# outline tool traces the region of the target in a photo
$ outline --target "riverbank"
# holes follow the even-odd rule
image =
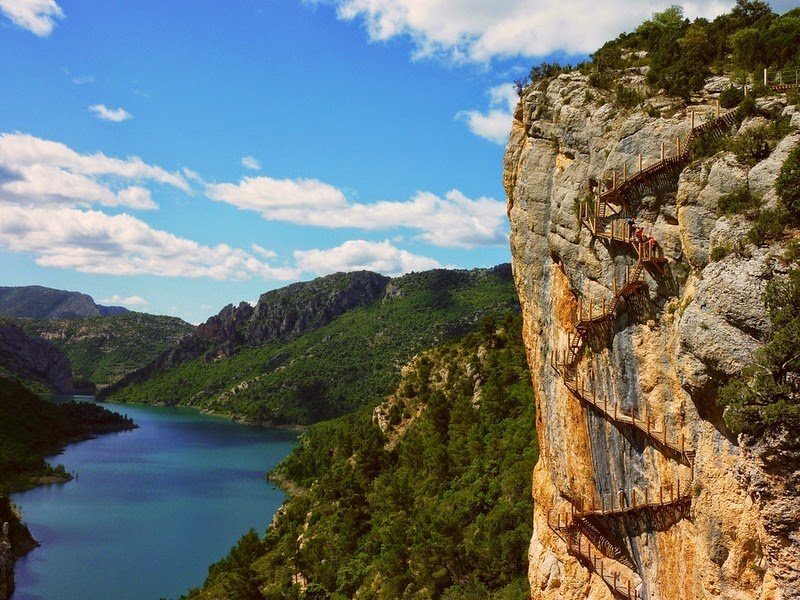
[[[10,495],[45,486],[58,485],[70,481],[73,477],[62,465],[53,466],[45,460],[62,453],[68,445],[94,438],[102,434],[133,429],[137,426],[132,420],[92,404],[71,402],[63,404],[55,404],[41,398],[16,381],[0,377],[0,439],[3,443],[0,447],[0,527],[8,523],[7,533],[0,533],[0,600],[6,600],[14,591],[14,564],[38,544],[22,520],[19,512],[10,500]]]
[[[252,528],[263,532],[286,496],[278,487],[265,481],[264,475],[296,447],[296,433],[243,426],[187,408],[160,408],[142,405],[102,405],[132,417],[140,427],[126,434],[101,436],[90,442],[70,445],[59,459],[70,472],[78,472],[78,479],[68,485],[39,487],[12,497],[24,512],[25,520],[41,546],[17,562],[17,592],[20,598],[34,598],[139,600],[143,598],[177,598],[189,588],[203,583],[210,565],[226,554],[242,533]]]

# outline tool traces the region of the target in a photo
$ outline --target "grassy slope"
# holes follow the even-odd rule
[[[383,405],[393,428],[388,436],[400,440],[388,451],[384,434],[374,423],[370,409],[313,426],[304,436],[302,445],[276,471],[304,488],[284,505],[264,539],[252,532],[244,536],[225,559],[211,566],[204,588],[191,592],[189,598],[330,598],[393,599],[402,598],[514,599],[530,597],[526,573],[532,514],[530,477],[538,452],[535,439],[533,395],[520,332],[520,316],[425,353],[405,371],[394,395]],[[305,595],[291,580],[297,568],[309,579]],[[480,396],[475,396],[475,379],[482,381]]]
[[[124,375],[145,365],[176,343],[181,338],[195,328],[179,318],[132,312],[121,315],[64,320],[16,320],[17,324],[30,334],[46,338],[67,355],[72,365],[75,379],[83,379],[101,385],[112,383]]]
[[[254,422],[306,424],[344,414],[366,404],[373,404],[382,398],[396,379],[400,366],[416,352],[476,328],[483,315],[519,309],[511,279],[493,273],[480,276],[429,271],[400,278],[394,284],[404,291],[402,296],[383,300],[345,313],[326,326],[287,343],[242,349],[232,357],[207,364],[197,359],[158,374],[148,381],[118,391],[109,399],[119,402],[174,403],[186,404]],[[242,382],[246,384],[234,393],[229,391]]]

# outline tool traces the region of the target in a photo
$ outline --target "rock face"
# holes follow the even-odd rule
[[[611,94],[589,87],[584,76],[573,72],[533,86],[520,98],[504,160],[504,183],[508,200],[514,275],[525,319],[523,332],[537,400],[537,427],[542,454],[534,472],[534,533],[530,548],[529,580],[533,599],[612,599],[612,586],[624,597],[628,581],[636,597],[661,600],[700,598],[770,599],[800,597],[797,575],[800,570],[797,496],[798,462],[777,474],[763,458],[769,452],[727,432],[714,398],[718,384],[738,375],[769,329],[762,294],[769,279],[786,271],[778,247],[757,247],[743,243],[750,224],[741,216],[718,216],[718,197],[744,184],[774,203],[773,180],[787,153],[800,139],[796,130],[782,140],[769,157],[754,166],[740,163],[731,152],[684,163],[652,185],[642,187],[630,205],[637,224],[659,241],[666,265],[643,272],[644,291],[636,300],[623,301],[602,335],[592,335],[577,357],[571,377],[589,388],[599,407],[580,400],[566,386],[565,368],[551,368],[552,353],[562,357],[575,333],[580,303],[584,316],[591,301],[596,315],[609,305],[638,259],[630,244],[597,240],[579,221],[576,200],[587,196],[596,182],[638,172],[641,153],[644,168],[659,161],[663,141],[667,157],[677,154],[676,137],[686,140],[691,128],[690,110],[680,101],[660,98],[661,118],[614,106]],[[569,537],[554,522],[558,515],[602,506],[606,509],[627,508],[647,494],[650,502],[661,495],[685,496],[684,503],[589,518],[581,551],[568,548]],[[712,263],[711,250],[720,245],[734,247],[741,241],[741,250]],[[715,117],[713,102],[695,107],[697,124]],[[645,431],[666,431],[670,445],[687,449],[682,456]],[[615,417],[616,412],[638,420],[639,428]],[[590,558],[580,558],[593,534]],[[769,495],[757,491],[769,486]]]
[[[114,315],[129,312],[126,308],[118,306],[104,306],[96,304],[91,296],[77,292],[72,292],[37,286],[24,286],[20,287],[0,287],[0,316],[15,318],[48,319],[66,319]]]
[[[3,522],[0,532],[0,600],[5,600],[10,597],[14,589],[13,568],[13,561],[11,553],[11,545],[9,539],[9,522]]]
[[[349,273],[337,273],[307,282],[298,283],[262,294],[254,307],[244,301],[237,306],[229,305],[202,324],[190,335],[184,337],[176,347],[166,352],[148,365],[132,373],[102,391],[101,396],[105,397],[126,386],[145,380],[155,372],[173,367],[202,355],[208,360],[230,356],[242,345],[262,345],[270,342],[285,341],[328,324],[336,317],[351,309],[369,304],[382,296],[390,279],[377,273],[361,271]]]
[[[70,363],[66,356],[48,341],[37,337],[29,336],[21,329],[15,325],[6,321],[0,320],[0,366],[14,374],[22,378],[42,383],[52,390],[59,393],[69,393],[73,392],[72,372]]]

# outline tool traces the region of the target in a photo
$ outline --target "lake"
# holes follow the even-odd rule
[[[281,490],[264,479],[264,473],[289,454],[296,443],[296,433],[248,427],[201,414],[190,409],[101,404],[110,410],[129,415],[140,426],[136,430],[110,434],[68,446],[63,454],[49,460],[77,474],[77,479],[62,485],[44,486],[12,496],[40,546],[17,562],[15,600],[82,600],[97,598],[113,600],[175,598],[203,582],[210,564],[224,556],[241,535],[252,527],[262,534],[285,497]]]

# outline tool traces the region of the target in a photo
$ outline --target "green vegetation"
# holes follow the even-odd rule
[[[759,211],[756,219],[751,228],[747,234],[747,239],[750,243],[761,245],[779,239],[784,233],[786,226],[786,213],[781,207],[774,209],[764,209]]]
[[[721,388],[718,402],[726,407],[724,415],[725,422],[732,431],[758,435],[783,427],[796,432],[800,426],[800,269],[791,269],[787,277],[778,277],[768,284],[765,295],[765,300],[771,323],[771,330],[767,342],[755,352],[752,364],[743,371],[741,378],[734,379]]]
[[[397,380],[399,367],[420,351],[475,329],[485,315],[518,310],[518,302],[509,269],[502,269],[467,272],[439,270],[411,274],[392,281],[393,292],[368,305],[347,311],[325,326],[286,342],[273,342],[261,347],[244,346],[230,357],[209,359],[200,357],[156,374],[146,381],[118,390],[110,397],[111,401],[191,405],[250,422],[282,425],[311,423],[345,414],[365,405],[375,405]]]
[[[37,320],[19,319],[15,323],[29,334],[48,339],[69,358],[76,380],[85,380],[101,386],[115,382],[126,374],[146,365],[167,349],[172,348],[184,336],[193,331],[194,327],[179,318],[131,312],[113,316],[56,320]]]
[[[69,479],[68,475],[61,466],[53,468],[45,462],[44,457],[56,453],[68,442],[86,438],[97,432],[126,429],[134,427],[130,420],[110,412],[95,404],[73,402],[57,405],[40,398],[16,381],[0,378],[0,495],[35,485],[39,477],[54,476],[60,479]]]
[[[745,131],[727,140],[726,148],[733,152],[740,162],[753,165],[769,156],[779,140],[783,139],[792,129],[789,117],[779,117],[767,123],[750,127]]]
[[[751,194],[749,187],[744,185],[720,197],[718,201],[718,212],[723,215],[740,214],[751,214],[758,210],[761,205],[761,200],[758,196]]]
[[[680,7],[674,6],[652,16],[631,33],[626,33],[607,43],[592,55],[592,63],[580,66],[590,77],[590,85],[612,90],[618,75],[625,67],[650,66],[645,79],[653,92],[663,89],[669,95],[687,98],[691,93],[700,89],[709,75],[725,73],[733,75],[735,80],[742,81],[747,73],[754,82],[761,81],[763,67],[776,71],[796,68],[800,62],[800,9],[794,9],[781,16],[776,15],[764,1],[738,0],[732,11],[711,21],[701,18],[691,21],[685,18]],[[734,92],[727,92],[723,99],[726,106],[735,106]]]
[[[223,560],[211,566],[203,589],[191,591],[188,598],[355,598],[396,600],[400,598],[515,599],[530,597],[526,568],[532,516],[530,475],[538,453],[535,440],[533,395],[521,337],[520,315],[485,319],[483,330],[421,354],[409,364],[394,393],[378,409],[387,424],[385,431],[376,424],[371,410],[363,409],[354,414],[313,426],[305,433],[297,450],[275,471],[275,477],[302,487],[284,506],[262,540],[255,532],[248,532]],[[293,577],[298,572],[309,582],[304,593]]]
[[[782,166],[775,184],[775,188],[780,201],[786,209],[795,224],[800,223],[800,146],[796,146],[791,152],[784,162]]]

